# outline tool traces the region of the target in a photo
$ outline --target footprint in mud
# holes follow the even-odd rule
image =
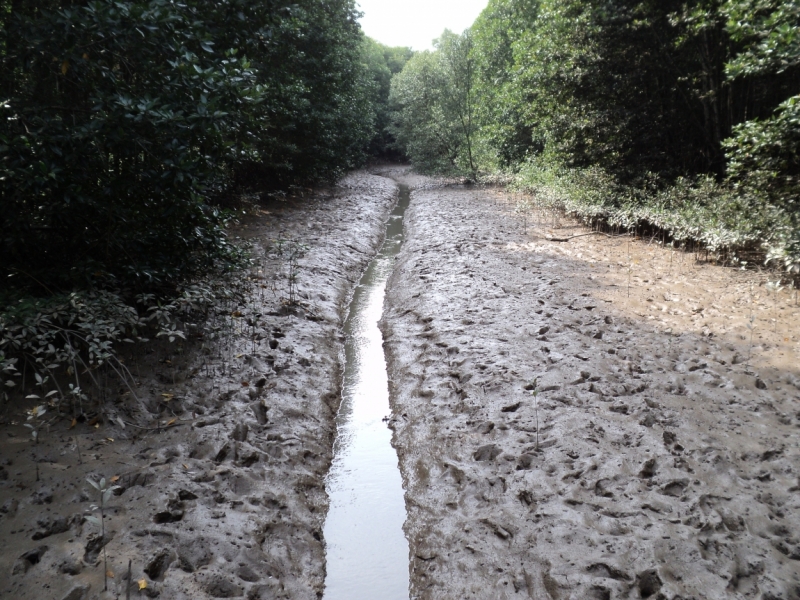
[[[465,197],[459,190],[442,190],[435,194],[417,193],[407,228],[407,242],[387,297],[387,350],[395,375],[392,385],[395,411],[409,415],[410,426],[395,432],[402,470],[412,472],[416,457],[446,453],[446,461],[464,470],[462,495],[443,500],[438,486],[457,487],[450,475],[408,488],[409,528],[415,528],[415,515],[436,512],[438,521],[426,523],[432,539],[447,539],[448,532],[464,531],[474,516],[492,523],[513,523],[516,529],[507,540],[489,528],[482,539],[437,548],[459,558],[437,564],[434,577],[429,565],[412,567],[412,580],[426,574],[425,584],[413,589],[430,598],[469,597],[469,590],[487,590],[508,564],[540,565],[526,553],[532,549],[550,558],[554,592],[538,590],[541,574],[509,578],[509,590],[542,598],[690,597],[722,599],[737,593],[788,599],[792,594],[768,582],[800,578],[800,562],[792,559],[799,542],[792,533],[759,525],[789,521],[799,459],[788,440],[797,440],[796,390],[785,375],[796,370],[789,347],[781,345],[770,372],[745,373],[747,341],[720,331],[714,324],[739,319],[731,288],[698,272],[696,282],[680,282],[667,272],[669,261],[651,266],[661,249],[641,244],[630,250],[647,256],[649,272],[628,280],[625,245],[613,239],[578,238],[564,245],[522,238],[490,245],[492,220],[516,218],[500,203]],[[406,333],[420,331],[400,317],[407,310],[436,317],[429,324],[430,345],[407,344]],[[538,377],[539,453],[535,449],[528,382]],[[456,377],[445,353],[446,340],[457,340],[459,365]],[[469,220],[477,251],[465,269],[468,235],[460,227]],[[504,477],[508,491],[501,494],[487,482],[493,477]],[[735,556],[762,556],[757,572]],[[420,397],[415,388],[434,390],[433,398]],[[419,270],[442,273],[419,281]],[[410,378],[424,364],[423,381]],[[754,344],[761,356],[769,351],[766,344]],[[433,243],[442,243],[434,253],[426,250]],[[625,562],[611,562],[613,556],[626,556]]]

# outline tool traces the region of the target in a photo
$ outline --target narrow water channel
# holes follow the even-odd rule
[[[377,325],[382,313],[386,283],[403,240],[403,216],[409,201],[409,188],[401,184],[399,202],[388,220],[384,245],[368,267],[356,289],[345,326],[346,346],[342,404],[337,419],[338,430],[333,463],[326,482],[330,506],[324,529],[326,545],[327,573],[324,600],[408,600],[408,544],[402,529],[406,516],[402,484],[396,452],[391,445],[391,432],[382,418],[390,414],[387,374],[381,334]]]

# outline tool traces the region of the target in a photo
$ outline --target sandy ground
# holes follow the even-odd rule
[[[565,220],[555,229],[550,215],[520,214],[507,194],[466,188],[430,188],[422,178],[384,171],[416,188],[406,218],[406,241],[389,284],[383,327],[388,360],[394,436],[406,489],[412,599],[531,598],[535,600],[637,598],[682,599],[752,598],[789,600],[800,598],[800,448],[800,313],[793,290],[769,294],[767,274],[715,266],[642,240],[588,236],[565,242],[547,241],[587,232]]]
[[[384,222],[397,196],[394,182],[362,172],[351,175],[335,188],[296,202],[275,203],[260,217],[249,221],[238,233],[253,240],[256,264],[246,276],[245,293],[195,329],[192,344],[154,345],[145,356],[131,357],[128,362],[137,380],[136,393],[146,410],[141,410],[124,387],[109,383],[104,417],[71,425],[69,418],[57,419],[34,447],[20,405],[6,405],[0,435],[0,574],[0,597],[17,600],[79,600],[125,598],[129,559],[132,571],[132,597],[188,598],[309,599],[320,598],[324,580],[324,544],[321,535],[327,504],[323,481],[330,465],[340,389],[343,343],[341,329],[353,288],[382,241]],[[120,487],[106,505],[106,538],[86,518],[99,496],[85,480],[104,477]],[[296,275],[298,307],[286,308],[289,242],[282,243],[280,254],[275,240],[291,240],[309,247]],[[103,541],[108,558],[108,592],[103,592]],[[111,419],[118,416],[127,425],[123,428]]]

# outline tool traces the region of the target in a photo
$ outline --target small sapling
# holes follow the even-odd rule
[[[780,284],[780,280],[775,282],[767,282],[765,287],[768,293],[772,295],[773,299],[774,328],[774,331],[777,332],[777,323],[778,317],[777,310],[778,298],[778,294],[784,289]]]
[[[31,436],[35,444],[38,444],[40,436],[40,430],[45,423],[42,419],[43,415],[47,412],[47,407],[44,405],[39,405],[27,411],[28,415],[27,420],[30,422],[25,424],[25,427],[31,429]]]
[[[524,233],[527,233],[527,222],[528,214],[531,208],[531,202],[527,199],[523,195],[521,199],[517,198],[515,193],[516,212],[522,215],[523,219],[523,223]]]
[[[104,524],[106,506],[114,491],[121,487],[115,485],[109,486],[105,478],[101,478],[99,482],[87,478],[88,483],[99,492],[99,505],[91,505],[91,512],[99,512],[100,518],[91,515],[86,516],[86,520],[100,527],[101,531],[101,540],[103,552],[104,568],[104,591],[108,590],[107,584],[108,572],[105,531]]]
[[[539,392],[538,387],[538,377],[532,380],[526,387],[531,395],[534,399],[535,414],[536,426],[536,441],[535,446],[537,453],[539,449],[539,428],[538,405],[538,396]]]
[[[300,259],[304,257],[308,249],[308,246],[293,241],[288,256],[288,271],[287,275],[288,281],[289,305],[295,306],[298,301],[298,278],[301,268],[299,263]]]
[[[746,325],[750,332],[750,338],[749,342],[748,355],[745,367],[747,372],[749,370],[749,364],[751,357],[752,350],[753,344],[753,334],[755,318],[755,315],[751,313],[747,325]]]

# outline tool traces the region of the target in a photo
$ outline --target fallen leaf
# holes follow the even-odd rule
[[[174,418],[170,420],[166,425],[168,427],[172,425],[176,422],[176,419]]]
[[[249,381],[244,381],[240,384],[244,387],[248,387],[250,385]]]
[[[140,591],[147,588],[147,582],[145,579],[141,579],[137,581],[138,587],[138,588]]]
[[[66,75],[69,69],[69,62],[66,60],[64,60],[61,65],[61,69],[62,75]]]
[[[105,439],[110,442],[114,442],[114,438],[108,437]]]
[[[241,312],[237,310],[232,313],[232,317],[236,317],[237,318],[242,316],[242,314]]]
[[[160,395],[168,400],[171,400],[174,396],[173,394],[169,393],[163,393]]]
[[[77,424],[77,419],[75,418],[73,418],[71,422],[70,429],[74,428]]]
[[[100,425],[101,424],[97,423],[93,426],[97,429],[99,429]]]
[[[112,476],[110,479],[111,482],[115,482],[119,480],[120,478],[120,476]]]
[[[188,465],[184,463],[184,464],[181,465],[185,468],[184,469],[188,470],[189,468],[189,466]]]
[[[106,573],[106,575],[110,578],[114,578],[115,576],[113,572],[114,571],[108,570]]]
[[[95,426],[98,424],[99,420],[99,418],[97,417],[93,417],[88,423],[89,426]]]

